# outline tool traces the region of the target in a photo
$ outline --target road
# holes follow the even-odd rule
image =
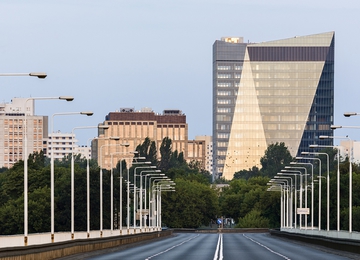
[[[160,259],[173,260],[210,260],[208,259],[217,260],[248,260],[255,260],[259,259],[274,260],[290,259],[293,260],[310,260],[314,259],[319,260],[331,260],[354,259],[323,251],[303,244],[295,243],[291,241],[278,238],[266,233],[227,234],[191,233],[178,233],[171,237],[162,240],[158,240],[113,252],[94,256],[86,259],[109,260],[114,259],[149,260],[151,259],[156,260]]]

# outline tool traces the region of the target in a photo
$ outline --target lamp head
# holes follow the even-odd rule
[[[309,145],[309,148],[318,148],[320,146],[316,144],[312,144],[314,145]]]
[[[93,114],[93,112],[89,111],[84,111],[82,112],[79,113],[83,115],[92,116]]]
[[[290,162],[290,164],[298,164],[295,162]]]
[[[358,114],[354,112],[353,112],[348,112],[344,113],[345,118],[346,117],[348,117],[353,116]]]
[[[306,155],[310,154],[308,153],[310,152],[301,152],[301,154]]]
[[[115,136],[113,137],[109,137],[110,140],[115,140],[116,141],[120,140],[120,137]]]
[[[73,101],[74,99],[74,97],[70,96],[60,96],[59,98],[60,100]]]
[[[129,147],[131,145],[128,143],[125,143],[121,144],[121,146]]]
[[[109,129],[109,125],[98,125],[98,128],[101,129]]]
[[[42,79],[46,78],[47,76],[47,74],[43,72],[33,72],[28,74],[31,76],[34,76],[39,78]]]
[[[295,157],[296,160],[306,159],[307,158],[301,157]]]
[[[331,138],[329,136],[321,135],[320,134],[319,139],[326,139]]]
[[[342,128],[342,126],[338,125],[331,125],[331,127],[329,128],[333,129]]]

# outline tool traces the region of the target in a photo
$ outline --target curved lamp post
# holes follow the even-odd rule
[[[319,172],[318,176],[319,182],[319,199],[318,205],[319,203],[318,214],[318,230],[321,230],[321,178],[322,180],[321,171],[321,159],[317,158],[305,157],[296,157],[297,160],[303,159],[314,160],[318,160],[319,162]],[[308,152],[302,152],[302,154],[311,154]],[[313,179],[312,186],[314,181]]]
[[[54,139],[53,140],[54,135],[53,130],[53,126],[54,116],[61,115],[81,115],[92,116],[94,112],[88,111],[83,111],[81,112],[72,112],[56,113],[52,115],[51,124],[51,132],[52,136],[51,147],[51,242],[54,242],[54,151],[53,147]]]
[[[23,153],[24,167],[24,244],[27,245],[28,239],[27,240],[28,234],[28,150],[27,129],[27,102],[30,100],[50,100],[57,99],[62,100],[71,101],[75,98],[68,96],[62,96],[58,97],[35,97],[27,98],[24,103],[24,149]]]
[[[302,209],[303,205],[303,196],[302,179],[303,175],[305,175],[305,208],[307,208],[307,173],[307,168],[303,167],[287,166],[285,166],[285,169],[302,169],[304,170],[304,174],[300,174],[300,187],[301,185],[300,192],[300,206]],[[302,226],[302,215],[304,214],[299,214],[300,216],[300,229]],[[307,228],[307,221],[305,221],[305,228]]]
[[[276,174],[281,175],[293,175],[295,180],[295,210],[293,211],[295,216],[294,220],[295,224],[295,229],[297,226],[297,193],[297,183],[296,176],[299,176],[299,181],[300,181],[301,171],[289,170],[280,170],[282,171]],[[300,189],[302,189],[302,184],[300,183]]]
[[[350,146],[349,157],[349,233],[352,233],[352,148],[353,150],[352,144],[352,140],[347,136],[319,136],[319,139],[325,139],[329,138],[338,139],[348,139],[349,141]],[[354,113],[348,116],[354,115],[357,115],[357,113]]]
[[[313,176],[314,168],[312,163],[295,162],[290,162],[290,164],[296,164],[307,165],[311,165],[312,172],[311,175],[311,180],[312,178],[311,185],[311,228],[313,231],[313,226],[314,210],[314,180]]]
[[[71,239],[74,239],[74,195],[74,151],[74,142],[72,142],[71,153]],[[77,129],[92,129],[96,128],[101,129],[107,129],[110,127],[107,125],[99,125],[97,126],[86,126],[74,127],[72,130],[71,135],[73,139],[74,135],[74,131]],[[88,235],[89,237],[89,233],[88,231]]]

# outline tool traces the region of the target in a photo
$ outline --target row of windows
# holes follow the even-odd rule
[[[240,84],[239,82],[218,82],[217,85],[218,88],[229,88],[235,86],[233,87],[237,88],[241,85]]]
[[[243,66],[242,65],[234,64],[218,64],[217,69],[218,70],[242,70],[243,68]]]
[[[217,78],[229,78],[227,79],[232,78],[241,78],[241,74],[239,73],[234,73],[236,74],[230,73],[218,73]]]

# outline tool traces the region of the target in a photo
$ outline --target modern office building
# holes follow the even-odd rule
[[[48,134],[48,116],[38,116],[34,115],[35,108],[34,105],[34,100],[27,98],[13,98],[11,103],[4,103],[0,104],[0,167],[5,167],[10,168],[18,161],[28,157],[28,155],[34,152],[45,151],[46,149],[46,142]],[[24,145],[26,139],[27,146]],[[25,152],[25,147],[26,147],[27,152]]]
[[[214,172],[217,177],[221,176],[227,179],[232,179],[234,173],[243,169],[247,170],[255,166],[261,168],[260,159],[269,145],[278,142],[284,142],[293,157],[303,151],[309,151],[309,145],[316,143],[320,135],[332,136],[333,132],[330,127],[333,122],[334,106],[334,32],[328,32],[314,35],[297,37],[260,43],[244,43],[242,37],[226,37],[216,41],[213,46],[213,118]],[[332,145],[332,139],[326,139],[320,144],[327,145]]]
[[[117,161],[121,158],[128,156],[127,152],[135,151],[136,147],[144,142],[147,136],[151,141],[155,141],[158,152],[158,158],[160,158],[159,148],[164,138],[169,137],[172,141],[172,149],[183,153],[186,160],[188,156],[187,141],[188,143],[188,126],[186,122],[186,115],[180,110],[164,110],[162,114],[156,113],[150,108],[142,108],[139,112],[132,108],[120,108],[120,110],[115,112],[111,112],[107,115],[103,124],[109,126],[109,129],[100,131],[104,136],[100,139],[94,139],[92,143],[92,158],[98,159],[100,165],[106,168],[110,168],[111,164],[111,156],[113,159],[113,166],[115,166]],[[120,137],[120,142],[105,139],[110,137]],[[119,146],[119,143],[128,143],[129,147]]]

